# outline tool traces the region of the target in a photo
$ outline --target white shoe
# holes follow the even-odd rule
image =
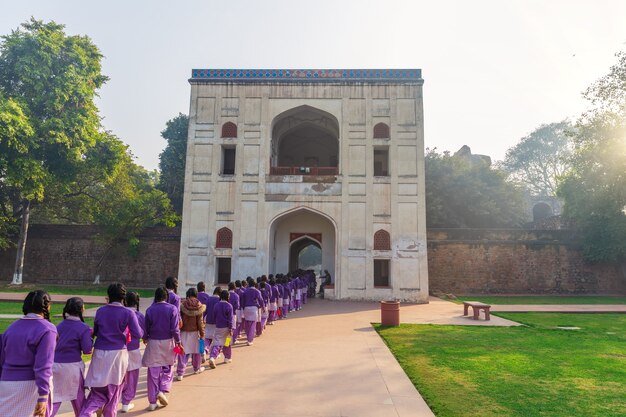
[[[157,410],[158,406],[155,402],[155,404],[149,404],[148,410],[151,411]]]
[[[120,411],[123,413],[126,413],[133,409],[135,407],[134,403],[129,403],[131,404],[122,404],[122,407]]]
[[[232,359],[226,358],[224,358],[224,363],[231,363],[232,361]]]
[[[204,370],[205,372],[205,368],[204,366],[200,366],[202,367],[198,368],[198,370],[194,371],[194,374],[198,374],[203,372]]]
[[[164,393],[160,392],[159,392],[157,396],[157,400],[160,405],[164,407],[168,405],[168,400]]]
[[[252,346],[253,344],[253,342],[247,342],[247,346]]]
[[[176,377],[175,377],[177,381],[182,381],[183,379],[183,375],[176,375]]]
[[[215,369],[216,367],[216,363],[214,358],[209,358],[209,365],[211,369]]]

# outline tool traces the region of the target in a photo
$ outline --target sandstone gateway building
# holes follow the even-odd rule
[[[321,268],[330,271],[335,286],[325,294],[336,299],[397,299],[427,302],[428,291],[424,187],[424,164],[422,79],[420,69],[308,70],[263,70],[203,69],[191,71],[191,98],[179,275],[181,282],[190,285],[203,281],[216,284],[263,274],[284,273],[297,268],[301,251],[311,245],[321,248]]]

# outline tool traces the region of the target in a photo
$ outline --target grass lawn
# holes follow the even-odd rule
[[[14,301],[0,301],[0,314],[22,314],[22,302]],[[51,313],[53,316],[62,314],[63,308],[66,303],[52,303],[51,309]],[[85,304],[85,309],[94,308],[100,306],[100,304]]]
[[[626,296],[459,296],[457,300],[450,300],[461,303],[464,301],[478,301],[489,304],[525,304],[536,305],[559,304],[597,304],[601,305],[614,304],[626,304]]]
[[[25,284],[21,286],[12,286],[4,284],[0,286],[0,292],[12,292],[27,293],[30,291],[37,289],[45,289],[48,293],[53,294],[89,295],[98,296],[107,296],[107,286],[69,286],[47,285],[39,285]],[[128,287],[127,291],[135,291],[139,293],[142,298],[154,296],[154,289],[139,289]]]
[[[396,328],[375,326],[409,377],[438,417],[477,416],[536,416],[555,417],[588,416],[617,417],[626,415],[625,389],[626,385],[626,314],[497,313],[502,317],[524,323],[527,327],[508,328],[473,326],[405,325]],[[581,330],[560,330],[556,326],[578,326]]]

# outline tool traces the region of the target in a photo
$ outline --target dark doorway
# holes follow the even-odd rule
[[[217,258],[217,284],[228,284],[231,280],[231,258]]]
[[[320,269],[322,262],[322,253],[320,244],[314,240],[309,238],[303,238],[292,243],[290,247],[289,270],[293,271],[300,268],[305,269]]]
[[[533,221],[535,222],[546,219],[553,216],[553,211],[551,206],[544,202],[539,202],[533,206]]]

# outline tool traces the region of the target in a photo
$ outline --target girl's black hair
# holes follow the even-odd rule
[[[262,289],[265,289],[266,287],[266,282],[262,281],[260,284],[260,288]]]
[[[126,286],[122,283],[116,282],[109,285],[107,289],[108,298],[110,303],[116,302],[125,303],[126,293]]]
[[[220,296],[220,300],[228,301],[229,299],[230,294],[229,291],[225,290],[222,290],[219,295]]]
[[[240,288],[241,286],[241,280],[236,280],[235,282],[235,286]]]
[[[167,289],[163,286],[156,287],[154,301],[155,303],[159,302],[166,301],[168,297],[168,293]]]
[[[213,292],[213,295],[220,295],[220,294],[222,290],[221,286],[216,286]]]
[[[126,306],[129,307],[135,307],[138,312],[139,310],[140,297],[139,293],[135,292],[128,292],[126,296]]]
[[[197,291],[200,292],[204,292],[206,289],[205,283],[202,281],[201,281],[197,283]]]
[[[42,290],[36,290],[28,293],[24,301],[22,310],[24,315],[31,313],[36,314],[42,314],[46,320],[50,321],[50,315],[49,308],[51,304],[51,297],[46,291]]]
[[[242,288],[248,287],[249,285],[248,286],[248,281],[246,280],[242,280],[241,284]]]
[[[82,314],[84,303],[82,298],[78,297],[72,297],[67,300],[62,313],[64,319],[66,319],[68,314],[71,316],[79,317],[81,321],[85,322]]]
[[[186,295],[187,298],[197,298],[198,293],[197,289],[192,287],[187,290]]]
[[[178,282],[177,278],[170,276],[166,278],[165,283],[165,287],[170,290],[171,290],[175,293],[177,293],[178,286]]]
[[[228,285],[228,289],[231,290],[235,290],[236,288],[235,283],[231,282]]]

